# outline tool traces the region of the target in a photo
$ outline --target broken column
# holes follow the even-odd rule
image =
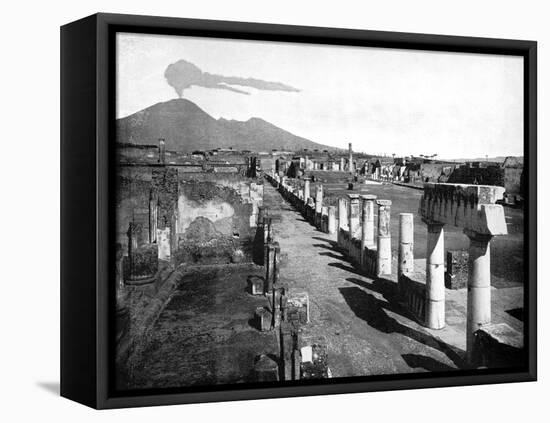
[[[399,218],[399,240],[398,263],[398,277],[404,274],[412,273],[414,270],[414,230],[413,213],[400,213]]]
[[[341,157],[340,162],[340,171],[344,171],[345,169],[345,158],[343,157]]]
[[[304,179],[303,198],[305,204],[307,204],[307,201],[310,196],[310,182],[311,178],[307,177],[305,178]],[[306,155],[306,159],[307,161],[307,157]]]
[[[452,184],[434,184],[426,183],[424,187],[424,193],[420,202],[420,211],[425,221],[430,222],[439,222],[464,228],[464,232],[470,239],[468,281],[467,328],[466,341],[468,362],[474,362],[473,351],[473,334],[484,325],[489,323],[491,314],[490,295],[490,241],[492,236],[507,234],[507,230],[503,207],[494,203],[503,198],[504,188],[495,186]],[[443,246],[441,241],[441,252],[437,251],[438,261],[443,262]],[[431,243],[433,244],[437,233],[433,233]],[[429,231],[436,232],[436,228],[429,227]],[[443,272],[439,277],[443,286]]]
[[[374,201],[378,198],[374,195],[362,195],[361,197],[363,201],[362,204],[362,235],[361,239],[362,241],[361,246],[362,252],[366,247],[370,247],[374,246]]]
[[[473,361],[472,355],[474,343],[474,333],[484,325],[491,323],[491,286],[490,263],[490,242],[493,235],[477,233],[469,230],[465,230],[466,235],[470,238],[468,269],[467,316],[467,347],[468,363]]]
[[[348,194],[349,201],[348,204],[348,212],[350,240],[357,235],[360,228],[359,200],[359,194]]]
[[[158,218],[158,195],[154,189],[150,189],[149,208],[149,242],[152,243],[156,242]]]
[[[329,206],[328,209],[328,233],[333,235],[336,231],[336,207],[334,206]]]
[[[427,225],[427,232],[426,281],[426,326],[432,329],[442,329],[445,325],[445,296],[444,273],[444,236],[443,223],[431,221],[426,221]]]
[[[323,206],[321,210],[321,225],[320,223],[321,230],[322,232],[327,233],[328,231],[328,208],[327,206]]]
[[[347,231],[348,225],[348,221],[347,208],[346,199],[342,197],[341,196],[338,200],[338,210],[339,228],[342,229],[346,229]]]
[[[377,248],[377,276],[386,275],[391,274],[391,244],[390,221],[391,200],[377,200],[376,202],[378,206],[378,225]]]
[[[266,253],[265,255],[266,259],[265,265],[266,269],[265,294],[268,295],[272,292],[273,288],[273,277],[275,269],[274,262],[275,264],[275,249],[276,247],[274,242],[268,242],[265,247]]]
[[[161,137],[158,141],[159,145],[158,146],[159,157],[158,162],[160,164],[165,164],[165,140],[162,138]]]
[[[317,185],[315,204],[315,226],[319,228],[321,227],[321,223],[320,225],[322,214],[323,192],[323,186],[321,184]]]
[[[171,256],[171,230],[169,226],[168,226],[163,229],[157,229],[157,235],[156,235],[158,247],[158,256],[159,260],[169,261]]]
[[[349,171],[350,173],[354,173],[355,169],[354,170],[353,156],[352,147],[352,143],[349,143]]]

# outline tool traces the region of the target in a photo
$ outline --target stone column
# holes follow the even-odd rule
[[[156,237],[157,233],[158,217],[158,195],[153,188],[150,190],[149,207],[149,242],[152,243],[156,242],[157,238]]]
[[[374,201],[378,198],[374,195],[362,195],[361,197],[363,201],[362,204],[362,238],[361,236],[362,244],[362,253],[366,247],[370,247],[374,246]]]
[[[333,235],[336,231],[336,207],[334,206],[329,206],[328,209],[328,233]]]
[[[414,246],[414,228],[413,213],[400,213],[399,218],[399,240],[398,263],[398,276],[405,274],[412,273],[414,270],[414,254],[413,250]]]
[[[266,251],[265,257],[266,255],[266,262],[265,264],[266,270],[265,295],[271,295],[273,290],[273,280],[275,268],[275,247],[274,243],[269,242],[265,247]]]
[[[327,206],[323,206],[321,210],[320,227],[322,232],[328,233],[328,208]]]
[[[465,230],[466,235],[470,238],[468,269],[467,310],[467,358],[470,363],[474,360],[472,356],[474,341],[474,334],[480,327],[491,322],[491,286],[490,263],[490,241],[493,235],[481,234],[471,231]]]
[[[158,259],[163,260],[169,261],[171,257],[171,230],[169,226],[168,226],[163,229],[157,229],[157,235],[156,235],[158,247]]]
[[[354,170],[353,156],[352,147],[352,143],[349,143],[349,171],[350,173],[354,173],[355,169]]]
[[[323,193],[323,186],[320,184],[317,186],[315,204],[315,216],[314,223],[315,221],[315,226],[319,228],[322,226],[320,225],[322,213]]]
[[[391,200],[377,200],[378,210],[378,225],[377,248],[377,274],[378,276],[391,274],[391,244],[390,221]]]
[[[340,162],[340,171],[344,171],[345,169],[345,158],[343,157],[341,157]]]
[[[159,148],[158,146],[159,156],[158,163],[164,165],[165,163],[165,140],[162,138],[161,138],[157,141],[159,141]]]
[[[426,322],[426,326],[432,329],[442,329],[445,325],[445,297],[444,274],[444,235],[443,224],[438,222],[426,221],[428,230],[427,243],[426,276],[426,310],[425,314]]]
[[[341,196],[338,200],[338,210],[339,228],[343,229],[347,229],[348,227],[348,221],[347,208],[346,199],[342,197]]]
[[[307,177],[303,179],[305,180],[304,181],[303,198],[305,203],[307,204],[307,201],[310,196],[310,180],[312,180],[308,177]]]
[[[360,226],[359,201],[359,194],[348,194],[349,202],[348,201],[349,211],[348,215],[349,217],[349,222],[350,241],[356,235],[359,230]]]

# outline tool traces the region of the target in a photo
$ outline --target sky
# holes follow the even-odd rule
[[[193,85],[183,90],[182,96],[196,104],[213,117],[245,121],[253,117],[259,117],[292,133],[323,144],[346,149],[350,141],[354,150],[371,154],[426,155],[438,154],[438,158],[476,158],[515,155],[523,155],[523,57],[508,56],[289,43],[157,35],[119,33],[117,37],[117,118],[124,117],[158,103],[180,97],[173,86],[169,85],[164,75],[168,66],[182,60],[193,64],[217,83],[231,80],[220,77],[250,78],[282,84],[297,90],[276,91],[231,85],[232,89],[219,89]]]

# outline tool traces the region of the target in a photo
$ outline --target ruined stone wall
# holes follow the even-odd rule
[[[128,250],[128,229],[131,222],[137,226],[138,242],[140,246],[157,240],[150,238],[150,199],[153,191],[158,199],[157,225],[159,229],[169,228],[174,264],[209,264],[252,261],[251,250],[255,235],[258,210],[263,201],[263,186],[261,181],[241,176],[239,172],[227,173],[204,172],[197,169],[191,173],[189,168],[133,166],[119,168],[117,172],[116,209],[116,241],[119,245],[119,249],[124,255]]]
[[[504,168],[504,185],[507,194],[519,194],[523,195],[523,186],[522,182],[523,176],[523,168]]]
[[[176,263],[203,264],[237,263],[252,261],[252,248],[255,235],[258,210],[263,201],[263,184],[255,179],[245,178],[235,175],[215,175],[207,173],[186,173],[179,176],[177,229],[178,245],[176,256]]]
[[[461,166],[455,169],[450,176],[447,182],[449,183],[472,184],[498,186],[505,186],[504,177],[504,169],[499,166],[477,167],[472,167],[465,165],[467,166]]]
[[[150,191],[153,185],[153,176],[151,168],[139,167],[120,167],[117,172],[116,189],[116,241],[122,251],[126,252],[128,238],[127,233],[130,222],[134,222],[140,225],[139,232],[140,234],[138,244],[143,244],[149,242],[148,236],[149,224],[149,201]]]

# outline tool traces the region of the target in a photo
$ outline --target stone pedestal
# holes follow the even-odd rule
[[[490,242],[493,236],[486,234],[481,234],[470,231],[464,231],[470,240],[469,252],[469,262],[467,304],[467,358],[470,363],[473,359],[474,333],[478,331],[482,326],[491,323],[491,286],[490,263]]]
[[[426,275],[426,326],[432,329],[442,329],[445,325],[445,296],[444,273],[444,232],[442,223],[434,222],[427,222],[428,229],[427,246]]]
[[[390,222],[391,200],[377,200],[378,210],[378,225],[377,248],[377,276],[386,275],[391,274],[391,243]]]
[[[307,177],[305,178],[304,179],[303,198],[305,203],[307,203],[307,201],[310,196],[310,178]]]
[[[321,227],[321,222],[323,198],[323,186],[321,185],[317,185],[315,203],[315,222],[314,222],[316,227],[319,228]]]
[[[327,206],[323,206],[321,210],[321,215],[320,228],[322,232],[327,233],[328,233],[328,208]]]

